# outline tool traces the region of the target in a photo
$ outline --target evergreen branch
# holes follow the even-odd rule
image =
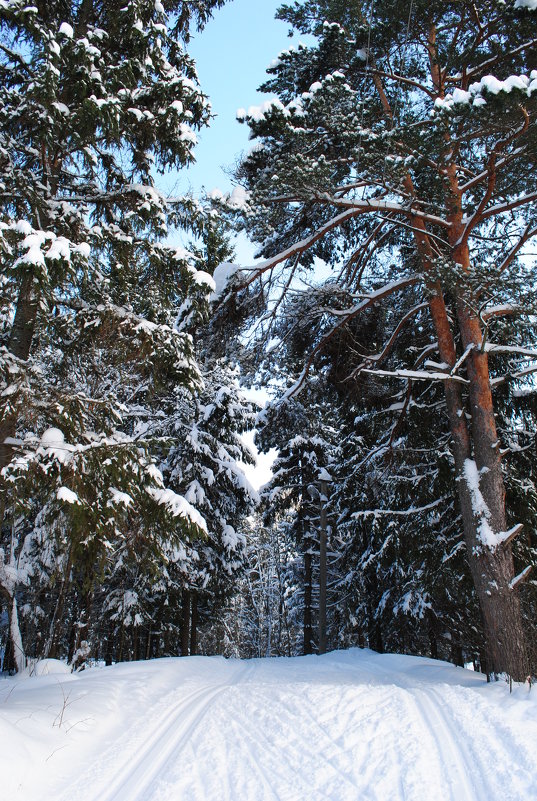
[[[517,242],[506,256],[498,269],[498,274],[500,275],[510,266],[517,254],[529,239],[537,235],[537,226],[533,227],[528,224]]]
[[[465,193],[475,186],[481,183],[487,178],[489,174],[487,169],[474,176],[466,183],[460,187],[461,193]],[[524,155],[527,151],[526,147],[517,148],[517,149],[507,156],[496,163],[496,171],[507,165],[520,156]]]
[[[507,137],[497,142],[492,150],[488,160],[486,171],[488,177],[486,190],[475,212],[467,223],[461,236],[455,247],[465,246],[472,230],[482,220],[482,214],[493,194],[496,186],[497,172],[497,157],[500,152],[517,138],[522,135],[528,130],[529,124],[529,116],[525,108],[521,107],[524,120],[521,126],[515,131]]]
[[[436,381],[454,381],[466,385],[471,382],[458,376],[453,376],[449,373],[408,370],[404,369],[392,371],[363,368],[363,372],[370,374],[375,375],[405,379]]]
[[[376,68],[371,68],[366,71],[364,69],[363,74],[368,75],[374,74],[381,77],[411,86],[418,89],[428,95],[433,101],[436,97],[438,93],[428,88],[418,81],[402,75],[396,74],[392,72],[385,72]]]
[[[379,224],[375,227],[366,240],[353,254],[348,260],[340,271],[339,278],[342,279],[344,273],[347,273],[346,281],[347,287],[354,281],[359,287],[365,268],[374,254],[390,236],[394,232],[396,225],[392,226],[377,239],[376,238],[381,231],[385,224],[393,219],[390,214],[385,217],[381,217]],[[375,245],[370,249],[372,242]],[[353,270],[353,265],[356,265]]]
[[[296,382],[284,394],[282,398],[283,402],[297,395],[303,388],[316,356],[339,330],[351,320],[363,311],[373,305],[378,301],[400,290],[416,283],[420,280],[420,276],[411,276],[391,283],[382,287],[364,298],[362,302],[350,309],[340,310],[325,308],[325,312],[341,318],[322,338],[319,343],[315,346],[309,356],[305,366]]]
[[[1,42],[0,43],[0,50],[4,52],[4,53],[21,67],[27,71],[32,76],[32,71],[30,65],[24,60],[23,56],[16,52],[11,49]]]
[[[537,38],[534,38],[507,52],[501,52],[497,55],[483,62],[473,69],[466,71],[465,76],[465,81],[468,82],[472,77],[497,64],[504,60],[509,59],[518,54],[537,45]],[[452,79],[448,78],[446,82],[459,83],[461,79],[461,76],[453,76]]]
[[[511,201],[505,203],[501,203],[491,207],[482,213],[480,221],[494,216],[498,216],[521,206],[528,205],[536,201],[537,201],[537,191],[523,196]]]
[[[437,507],[446,501],[451,499],[450,495],[445,495],[432,502],[419,507],[411,507],[405,510],[379,509],[371,509],[354,512],[351,516],[353,519],[366,518],[370,516],[407,516],[431,510]]]
[[[312,200],[322,203],[327,203],[340,208],[352,208],[356,209],[358,214],[372,211],[399,214],[413,218],[418,218],[429,223],[443,227],[447,229],[451,228],[451,223],[445,219],[436,215],[429,214],[415,207],[415,196],[407,195],[409,201],[407,205],[402,204],[389,201],[373,201],[368,199],[361,201],[345,200],[336,198],[328,194],[316,195]]]

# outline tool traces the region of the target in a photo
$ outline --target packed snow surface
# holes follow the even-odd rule
[[[537,690],[520,685],[511,694],[505,682],[486,685],[484,676],[434,660],[353,650],[314,657],[241,661],[202,657],[121,664],[74,675],[57,674],[49,662],[47,674],[0,680],[0,732],[2,760],[1,801],[24,799],[28,801],[326,801],[519,801],[537,798]]]

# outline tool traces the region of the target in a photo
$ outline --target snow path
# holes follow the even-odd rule
[[[537,691],[517,686],[511,695],[506,684],[487,685],[482,676],[438,661],[354,649],[318,657],[241,661],[199,657],[124,664],[78,674],[0,681],[1,801],[269,801],[527,801],[537,797]]]
[[[180,751],[194,730],[201,722],[215,698],[238,681],[241,676],[249,672],[249,665],[238,670],[232,683],[217,685],[211,688],[204,686],[174,704],[158,721],[151,731],[145,734],[145,741],[137,751],[127,759],[112,780],[108,788],[95,796],[95,801],[118,801],[123,798],[132,801],[147,798],[147,789],[174,756],[180,761]]]

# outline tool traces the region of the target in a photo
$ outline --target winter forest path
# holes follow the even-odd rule
[[[317,657],[242,661],[199,657],[124,664],[71,677],[47,677],[16,682],[7,697],[0,682],[0,722],[9,721],[13,731],[26,725],[38,741],[53,721],[54,741],[49,741],[40,756],[29,736],[24,746],[32,768],[9,784],[9,799],[49,801],[275,801],[520,801],[537,796],[537,693],[518,686],[511,696],[505,684],[487,685],[482,676],[432,660],[354,650]],[[63,698],[64,714],[58,726],[58,705]],[[32,729],[23,713],[31,708]]]

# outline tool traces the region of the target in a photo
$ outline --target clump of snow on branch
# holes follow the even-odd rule
[[[458,88],[444,97],[435,99],[435,109],[451,110],[455,106],[470,106],[478,107],[486,104],[486,94],[497,96],[500,92],[510,93],[515,89],[530,97],[537,91],[537,70],[533,70],[529,75],[513,75],[502,81],[492,75],[484,76],[481,80],[470,85],[468,91]],[[527,0],[531,2],[537,2],[537,0]]]
[[[182,496],[169,489],[158,489],[151,487],[146,488],[148,493],[159,505],[163,505],[174,517],[181,517],[186,519],[203,531],[207,531],[207,526],[205,520],[193,506]]]

